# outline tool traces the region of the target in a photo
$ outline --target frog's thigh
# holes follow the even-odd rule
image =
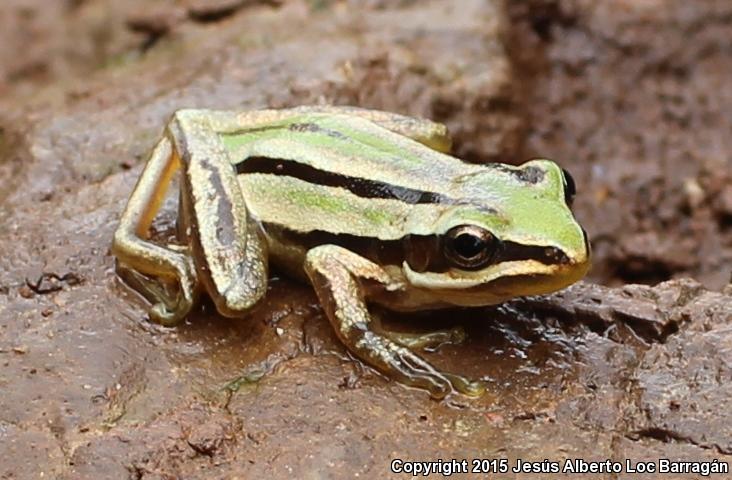
[[[330,245],[324,245],[308,251],[305,263],[305,269],[338,336],[348,349],[364,361],[388,375],[405,384],[429,390],[434,397],[441,398],[451,391],[451,386],[464,393],[473,395],[480,394],[482,390],[479,385],[457,376],[440,372],[412,351],[375,332],[373,321],[366,304],[364,292],[360,281],[372,283],[385,290],[394,290],[398,287],[383,269],[377,265],[341,247]]]
[[[150,314],[152,320],[164,324],[173,324],[185,316],[196,301],[197,281],[194,269],[188,255],[169,247],[163,247],[147,240],[149,227],[158,210],[170,183],[172,176],[179,167],[179,162],[167,137],[163,137],[155,147],[140,177],[122,214],[120,223],[114,235],[112,250],[117,259],[117,270],[120,276],[153,304]],[[171,283],[175,284],[173,291],[169,288]]]
[[[219,137],[204,117],[200,120],[177,116],[171,127],[179,149],[184,169],[182,184],[180,219],[182,226],[181,230],[187,232],[200,278],[220,313],[227,316],[240,316],[259,300],[266,291],[268,275],[266,246],[259,227],[250,216],[227,152],[221,143]]]

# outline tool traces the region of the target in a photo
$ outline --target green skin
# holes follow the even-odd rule
[[[462,338],[458,330],[409,335],[384,331],[367,307],[375,303],[397,311],[496,304],[517,296],[548,293],[580,280],[589,267],[589,246],[566,201],[566,179],[559,166],[548,160],[534,160],[521,166],[468,164],[446,154],[451,143],[444,125],[390,113],[346,107],[300,107],[295,109],[242,112],[181,110],[174,115],[153,152],[129,200],[115,234],[112,248],[120,276],[151,302],[150,319],[169,326],[185,318],[204,290],[213,300],[221,315],[241,317],[266,293],[269,262],[313,285],[328,317],[345,346],[365,362],[407,385],[426,389],[438,399],[455,390],[474,397],[483,393],[483,384],[437,370],[412,350]],[[160,245],[149,241],[149,228],[175,172],[181,169],[178,244]],[[455,260],[456,254],[446,247],[458,232],[489,237],[485,260]]]

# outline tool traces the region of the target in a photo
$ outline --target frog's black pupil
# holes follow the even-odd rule
[[[486,243],[479,237],[469,234],[464,233],[457,236],[454,240],[454,244],[453,246],[456,253],[465,258],[468,259],[475,257],[481,254],[486,247]]]
[[[574,179],[571,175],[566,169],[561,169],[564,175],[565,183],[565,200],[570,204],[572,200],[576,193],[576,187]]]

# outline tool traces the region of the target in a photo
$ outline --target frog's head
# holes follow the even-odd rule
[[[575,191],[574,181],[568,173],[550,160],[534,160],[517,167],[502,165],[486,165],[476,172],[458,179],[453,188],[459,192],[460,201],[444,210],[433,226],[431,237],[411,238],[404,270],[409,282],[418,287],[430,289],[434,295],[447,303],[458,305],[484,305],[498,303],[517,296],[544,294],[564,288],[582,278],[590,267],[590,247],[585,233],[575,219],[569,207]]]

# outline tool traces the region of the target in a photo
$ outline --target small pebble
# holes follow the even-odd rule
[[[719,200],[720,210],[724,215],[732,216],[732,185],[729,185],[723,189],[719,196]]]
[[[31,289],[31,288],[26,285],[24,285],[20,287],[18,291],[21,297],[28,299],[33,297],[34,293]]]
[[[696,179],[691,178],[687,178],[683,184],[684,194],[685,192],[690,207],[695,208],[699,206],[704,200],[705,195],[703,190]]]

